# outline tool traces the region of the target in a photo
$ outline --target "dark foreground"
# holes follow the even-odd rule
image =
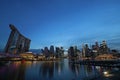
[[[4,64],[0,64],[0,80],[120,80],[120,68],[104,67],[86,65],[69,63],[70,62],[66,59],[64,59],[60,61],[27,61],[23,62],[19,61],[11,62]]]

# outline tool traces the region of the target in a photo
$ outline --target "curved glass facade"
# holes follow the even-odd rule
[[[17,54],[24,52],[27,52],[29,50],[30,42],[31,40],[25,37],[21,34],[20,33],[13,25],[10,25],[11,30],[12,30],[9,37],[8,41],[6,45],[5,50],[6,53]]]

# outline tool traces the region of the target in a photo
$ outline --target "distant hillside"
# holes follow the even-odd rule
[[[36,54],[40,54],[41,52],[41,50],[39,49],[31,49],[28,51],[32,52]],[[4,52],[4,49],[0,49],[0,53]]]
[[[39,49],[31,49],[28,51],[35,53],[36,54],[40,54],[41,52],[41,50]]]

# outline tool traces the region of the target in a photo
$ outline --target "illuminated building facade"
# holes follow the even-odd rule
[[[109,49],[107,45],[106,41],[102,41],[102,44],[100,44],[100,53],[104,54],[109,53]]]
[[[50,47],[50,54],[51,56],[54,55],[54,46],[52,44]]]
[[[77,57],[81,55],[82,56],[80,53],[80,50],[76,47],[78,46],[70,46],[69,50],[68,48],[68,53],[69,57],[73,58],[71,57]]]
[[[43,53],[47,59],[49,56],[50,56],[48,47],[45,47],[44,49],[44,53]]]
[[[7,43],[5,49],[6,54],[7,53],[14,54],[18,54],[29,51],[30,44],[31,40],[25,37],[16,29],[14,25],[10,24],[9,26],[11,30],[11,32]]]

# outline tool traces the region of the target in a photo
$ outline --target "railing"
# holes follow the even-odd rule
[[[79,64],[86,65],[101,66],[112,67],[120,67],[120,60],[84,60],[80,61],[76,61],[72,62],[71,60],[71,63]]]

